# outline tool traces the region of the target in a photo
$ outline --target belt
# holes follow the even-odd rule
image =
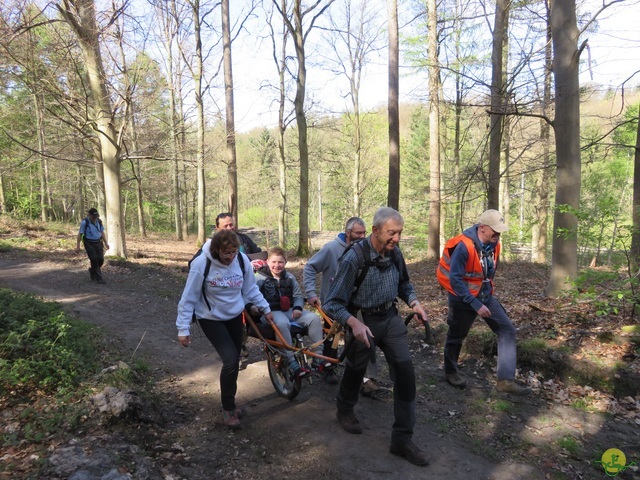
[[[362,308],[360,309],[363,314],[372,314],[383,313],[387,311],[394,305],[394,301],[392,301],[370,308]]]

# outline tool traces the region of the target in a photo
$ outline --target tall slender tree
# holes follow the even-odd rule
[[[546,288],[546,295],[554,296],[570,286],[570,282],[577,274],[578,267],[577,250],[578,210],[580,199],[581,174],[579,65],[580,55],[585,45],[578,48],[579,31],[577,25],[575,0],[556,0],[551,3],[550,18],[554,53],[553,68],[555,80],[555,117],[554,121],[556,154],[556,205],[554,215],[552,265],[549,283]]]
[[[438,37],[437,14],[437,0],[428,0],[428,41],[429,71],[429,151],[430,155],[429,162],[430,167],[429,198],[429,222],[427,258],[434,259],[440,257],[440,213],[441,209],[440,150],[440,100],[439,96],[440,84],[440,69],[438,57]]]
[[[496,0],[492,46],[492,55],[491,59],[492,67],[491,94],[490,133],[489,160],[488,208],[500,209],[500,163],[505,107],[505,93],[504,63],[503,58],[508,35],[508,21],[511,1],[507,0]]]
[[[542,167],[535,175],[535,183],[533,191],[534,197],[533,201],[535,222],[532,227],[532,261],[538,263],[546,263],[549,198],[550,161],[551,153],[550,136],[551,126],[548,120],[551,108],[552,68],[552,39],[550,19],[550,0],[545,0],[546,20],[546,38],[545,47],[542,108],[542,118],[540,122],[540,136],[543,150]]]
[[[285,245],[286,237],[287,184],[286,171],[286,167],[285,134],[289,124],[287,110],[287,84],[286,80],[287,62],[287,43],[288,37],[286,23],[280,14],[282,31],[275,27],[272,12],[268,12],[268,23],[270,30],[270,36],[272,43],[272,56],[278,76],[277,94],[278,110],[277,130],[278,134],[277,139],[279,181],[278,218],[278,237],[279,245]],[[286,0],[282,0],[280,12],[287,12],[287,7]],[[278,37],[280,40],[280,48],[278,48]]]
[[[229,0],[221,0],[221,7],[222,32],[223,42],[223,57],[224,73],[225,95],[225,116],[226,138],[227,174],[229,186],[228,211],[232,213],[235,219],[236,225],[238,225],[237,184],[237,167],[236,150],[233,81],[232,60],[231,33],[229,9]]]
[[[638,112],[636,135],[636,140],[634,152],[634,164],[633,187],[632,214],[632,234],[631,253],[635,268],[637,269],[640,264],[640,107],[639,105]]]
[[[200,9],[201,5],[200,0],[187,0],[190,6],[193,20],[193,31],[195,47],[194,55],[192,60],[191,71],[195,86],[194,90],[197,115],[196,152],[197,166],[197,242],[200,246],[205,243],[207,235],[206,228],[206,213],[205,209],[206,203],[205,164],[205,130],[204,91],[205,87],[203,78],[204,72],[204,57],[202,43],[202,22]]]
[[[309,201],[309,169],[308,128],[305,107],[305,103],[307,83],[307,72],[305,46],[306,41],[316,22],[335,0],[318,0],[310,6],[305,9],[302,0],[294,0],[290,13],[282,7],[288,7],[284,1],[281,6],[277,0],[272,0],[275,7],[281,15],[289,33],[293,40],[298,70],[295,76],[296,82],[296,93],[294,101],[298,131],[298,142],[300,169],[300,185],[299,228],[297,256],[307,256],[310,252],[309,221],[308,217]],[[305,29],[304,20],[307,15],[311,15],[311,19]]]
[[[397,0],[387,0],[388,16],[388,38],[389,44],[388,73],[389,83],[388,98],[389,164],[388,206],[397,210],[399,208],[400,186],[400,142],[399,119],[399,38],[398,15]]]

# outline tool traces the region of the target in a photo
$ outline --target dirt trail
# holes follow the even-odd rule
[[[361,399],[356,411],[365,425],[364,435],[347,435],[335,421],[334,397],[337,388],[317,380],[311,385],[305,384],[299,397],[291,402],[277,396],[270,383],[263,354],[257,340],[250,340],[250,365],[239,374],[238,401],[249,408],[241,430],[231,433],[220,423],[218,378],[220,361],[203,334],[195,334],[191,348],[185,349],[178,344],[174,322],[184,277],[177,269],[185,264],[193,248],[185,243],[156,241],[132,246],[144,257],[119,266],[105,266],[106,286],[89,281],[86,258],[61,252],[41,259],[26,253],[0,253],[0,286],[37,294],[60,303],[74,315],[104,328],[110,341],[122,352],[125,361],[140,357],[151,367],[163,420],[150,425],[131,425],[131,431],[85,432],[85,443],[92,441],[103,446],[119,441],[138,444],[141,450],[128,467],[134,478],[197,479],[221,478],[266,479],[300,478],[405,479],[543,479],[550,470],[534,463],[544,459],[544,438],[534,439],[531,431],[538,429],[537,437],[544,436],[544,429],[524,426],[542,412],[563,425],[580,423],[580,430],[598,429],[603,422],[556,409],[535,396],[520,403],[515,403],[500,415],[486,418],[478,406],[491,401],[493,393],[480,365],[477,371],[477,379],[465,392],[456,392],[443,382],[440,368],[441,352],[421,344],[419,329],[411,331],[418,382],[418,418],[414,441],[430,453],[432,464],[423,469],[387,453],[393,414],[390,394]],[[501,435],[532,436],[523,441],[531,456],[519,446],[513,452],[494,441]],[[486,423],[486,437],[472,437],[466,431],[467,422]],[[567,460],[567,478],[603,478],[587,465],[587,476],[571,476],[577,467]],[[529,456],[530,465],[521,459]]]

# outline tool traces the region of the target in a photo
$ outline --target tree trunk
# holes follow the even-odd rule
[[[298,139],[300,174],[299,237],[297,255],[303,257],[309,255],[309,233],[308,220],[309,186],[309,165],[306,114],[304,110],[304,104],[306,93],[306,62],[302,29],[301,2],[296,0],[294,19],[296,26],[296,31],[294,37],[296,55],[298,62],[298,70],[296,82],[296,93],[294,101],[298,131]]]
[[[205,222],[206,220],[205,203],[206,199],[205,176],[204,168],[205,164],[205,120],[203,96],[203,61],[200,12],[199,9],[200,4],[199,0],[194,0],[191,2],[194,25],[194,33],[196,49],[195,56],[194,80],[195,88],[195,99],[197,114],[197,187],[197,242],[199,246],[205,243],[207,235]]]
[[[136,184],[136,202],[138,222],[138,231],[142,238],[146,238],[146,224],[144,210],[144,196],[143,191],[140,165],[140,161],[137,159],[132,162],[132,169]],[[132,150],[136,151],[135,145]],[[135,128],[135,126],[131,128]]]
[[[634,264],[634,269],[637,269],[640,264],[640,109],[639,107],[636,142],[634,156],[633,198],[632,205],[632,236],[631,253]]]
[[[238,213],[237,196],[238,192],[237,179],[237,168],[234,113],[233,79],[232,68],[232,57],[229,10],[229,0],[221,0],[221,11],[223,42],[223,59],[225,91],[226,125],[226,142],[227,172],[229,193],[228,204],[228,211],[232,213],[234,217],[236,226],[238,225]]]
[[[500,161],[505,108],[505,87],[506,83],[504,78],[503,61],[508,32],[508,24],[510,4],[509,0],[497,0],[495,13],[492,46],[492,74],[491,97],[490,132],[489,159],[489,177],[487,197],[488,208],[500,209]]]
[[[285,78],[287,54],[286,47],[287,44],[286,23],[283,18],[283,29],[281,49],[279,55],[276,52],[276,47],[275,36],[273,40],[274,49],[273,54],[279,76],[278,144],[279,188],[278,221],[278,235],[279,245],[284,246],[286,239],[286,216],[287,194],[286,171],[285,138],[285,134],[287,126],[285,122],[286,90],[286,82]],[[286,12],[286,1],[282,0],[282,12]]]
[[[112,120],[113,109],[106,84],[106,79],[99,47],[99,38],[95,14],[95,6],[93,0],[63,0],[58,6],[59,11],[77,36],[81,48],[90,85],[93,113],[92,123],[97,135],[100,148],[100,156],[103,166],[107,231],[110,248],[109,253],[116,256],[126,258],[127,254],[125,238],[125,231],[121,205],[120,147],[116,130]]]
[[[428,0],[428,42],[429,72],[429,146],[430,156],[429,163],[430,167],[429,218],[427,259],[437,259],[440,255],[440,216],[441,206],[440,173],[440,114],[439,86],[440,82],[440,73],[438,55],[437,32],[437,13],[436,0]]]
[[[171,121],[170,130],[172,136],[171,141],[175,165],[174,170],[173,188],[174,192],[175,218],[176,236],[178,240],[185,240],[188,236],[189,219],[188,214],[188,200],[186,166],[184,161],[185,137],[182,86],[182,56],[178,55],[174,58],[172,50],[178,31],[181,19],[175,0],[171,0],[167,12],[163,13],[165,25],[165,48],[168,62],[167,83],[170,89],[170,97],[169,95]],[[183,47],[179,42],[175,42],[179,50]],[[161,8],[164,3],[160,2]]]
[[[453,170],[453,183],[455,190],[455,202],[454,231],[463,231],[462,208],[462,198],[460,186],[460,173],[462,130],[461,120],[463,108],[463,95],[462,76],[458,69],[455,69],[455,83],[456,87],[455,92],[455,123],[453,155],[454,166]],[[459,62],[462,57],[461,47],[462,35],[462,29],[459,25],[455,30],[455,39],[456,62]],[[455,6],[456,18],[459,18],[460,10],[459,1],[455,1]]]
[[[398,210],[399,206],[400,176],[400,145],[399,122],[399,41],[397,7],[397,0],[387,0],[388,12],[388,28],[389,48],[388,71],[389,84],[388,99],[389,145],[389,167],[388,206]]]
[[[36,111],[36,123],[38,143],[38,148],[40,160],[40,195],[41,221],[46,222],[49,218],[49,211],[51,207],[50,196],[46,195],[49,190],[48,185],[48,165],[45,153],[44,108],[38,94],[37,93],[33,95],[34,101],[34,107]],[[47,202],[47,198],[49,198],[49,202]]]
[[[131,141],[131,146],[130,150],[134,155],[138,153],[138,138],[133,97],[135,86],[131,81],[128,65],[123,45],[122,33],[122,29],[118,26],[117,30],[118,44],[121,61],[121,66],[125,89],[125,97],[126,107],[125,116],[129,129]],[[142,179],[140,173],[140,162],[137,158],[136,160],[131,161],[132,172],[136,187],[136,201],[139,233],[144,239],[146,236],[146,230],[143,205],[143,198]]]
[[[549,194],[550,170],[550,124],[542,118],[541,123],[541,138],[543,150],[542,169],[537,173],[535,181],[533,202],[535,219],[532,229],[532,261],[538,263],[546,263],[548,220]],[[549,114],[551,103],[551,89],[552,57],[552,39],[550,19],[550,0],[546,0],[547,18],[544,77],[542,113],[545,118],[549,118]]]
[[[7,213],[6,202],[5,183],[5,179],[1,166],[0,167],[0,215],[3,214]]]
[[[189,214],[189,196],[187,167],[183,152],[186,152],[186,132],[184,108],[184,98],[182,94],[182,75],[179,67],[176,80],[178,108],[178,120],[177,122],[178,130],[176,134],[178,151],[177,158],[179,165],[179,185],[181,212],[183,238],[186,239],[188,235],[190,221]]]
[[[362,160],[362,125],[359,100],[361,65],[358,67],[352,64],[352,71],[350,79],[352,104],[353,110],[354,134],[354,153],[352,178],[353,200],[353,216],[361,217],[361,200],[360,191]]]
[[[554,228],[551,275],[546,290],[546,295],[555,296],[561,291],[570,287],[570,282],[577,274],[577,237],[578,219],[576,213],[579,207],[581,176],[580,137],[579,52],[577,45],[579,32],[577,26],[575,0],[555,0],[551,6],[551,24],[554,54],[555,100],[555,118],[554,123],[556,143],[556,205],[554,217]]]

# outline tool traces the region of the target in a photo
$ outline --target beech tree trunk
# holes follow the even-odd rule
[[[569,288],[578,271],[577,258],[577,237],[578,219],[576,214],[580,201],[581,171],[580,138],[579,56],[580,52],[577,45],[579,32],[577,26],[575,0],[554,0],[551,6],[551,25],[554,53],[553,68],[555,80],[555,118],[554,122],[556,151],[556,201],[554,217],[552,263],[550,279],[545,292],[550,296],[556,296],[560,291]]]

